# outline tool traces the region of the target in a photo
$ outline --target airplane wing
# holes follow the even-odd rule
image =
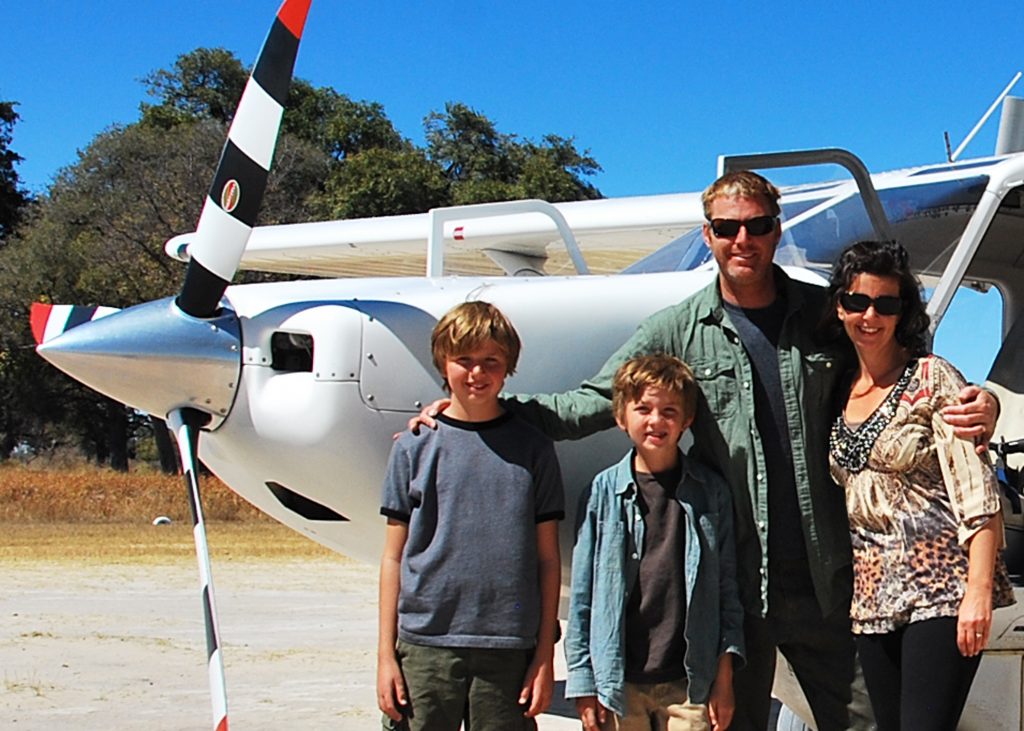
[[[431,224],[427,213],[259,227],[254,230],[242,258],[240,269],[330,277],[369,276],[422,276],[426,270],[426,246]],[[554,204],[574,234],[592,273],[614,273],[703,222],[699,193],[684,193],[571,202]],[[502,216],[451,221],[444,226],[446,273],[499,275],[510,268],[503,263],[528,261],[547,274],[570,274],[574,268],[554,222],[540,213],[521,213]],[[195,234],[186,234],[169,240],[165,249],[170,256],[188,262],[188,248]]]

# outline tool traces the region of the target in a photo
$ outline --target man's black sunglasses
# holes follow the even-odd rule
[[[733,219],[727,219],[717,218],[708,220],[710,227],[716,236],[724,238],[731,238],[737,235],[741,227],[745,227],[749,236],[760,236],[773,232],[777,219],[773,216],[768,215],[751,218],[744,221]]]
[[[876,314],[884,316],[891,316],[900,315],[902,308],[902,301],[899,296],[885,295],[873,298],[861,293],[843,292],[839,298],[840,303],[846,311],[856,313],[863,313],[873,304]]]

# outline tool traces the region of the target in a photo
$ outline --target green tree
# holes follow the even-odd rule
[[[141,103],[141,123],[164,128],[185,122],[210,118],[226,124],[231,122],[248,77],[248,71],[234,54],[224,48],[198,48],[179,57],[170,69],[159,69],[144,77],[148,95],[156,99],[156,104]],[[329,87],[315,87],[305,80],[297,78],[292,82],[282,123],[282,133],[306,140],[339,160],[369,148],[404,149],[409,145],[395,129],[379,103],[353,100]]]
[[[12,150],[10,146],[13,139],[13,129],[20,116],[15,111],[16,102],[0,101],[0,244],[4,241],[19,220],[28,201],[28,196],[22,188],[15,167],[23,158]]]
[[[153,429],[149,421],[67,379],[34,355],[27,310],[32,301],[125,306],[177,292],[184,268],[164,255],[163,243],[172,236],[193,230],[247,75],[242,63],[229,50],[200,48],[179,57],[171,68],[154,71],[144,79],[151,102],[141,104],[138,123],[113,127],[98,135],[73,164],[59,173],[47,194],[25,208],[12,167],[20,158],[8,149],[15,115],[12,103],[0,103],[0,182],[13,181],[3,202],[14,199],[23,221],[10,231],[0,230],[0,302],[0,459],[21,443],[41,448],[74,442],[98,459],[125,467],[134,441]],[[425,117],[426,147],[419,148],[399,133],[378,102],[357,101],[328,87],[316,87],[300,79],[293,81],[259,222],[264,224],[413,213],[444,205],[537,197],[552,201],[600,197],[599,190],[586,180],[601,169],[588,151],[578,151],[572,138],[547,135],[538,143],[501,132],[490,119],[462,103],[450,103]],[[241,273],[238,281],[264,280],[268,275]]]
[[[126,468],[131,443],[148,425],[146,420],[60,375],[33,353],[27,308],[32,301],[105,305],[122,307],[176,293],[185,269],[165,255],[162,244],[171,236],[193,230],[227,132],[224,124],[209,118],[166,128],[140,124],[112,128],[97,136],[75,164],[59,173],[47,196],[41,198],[34,212],[0,254],[0,312],[5,320],[0,336],[0,393],[15,394],[14,401],[0,403],[0,427],[5,445],[24,441],[43,446],[57,442],[75,441],[98,460]],[[287,135],[280,140],[260,219],[272,223],[310,219],[312,211],[307,202],[324,176],[329,157],[309,143]],[[33,405],[16,396],[29,380],[46,393],[35,392]],[[14,418],[12,412],[41,414],[49,428],[22,418]]]
[[[196,118],[208,118],[224,123],[230,123],[247,80],[248,72],[233,53],[223,48],[198,48],[193,51],[179,56],[171,69],[160,69],[144,77],[143,81],[147,86],[147,93],[158,100],[158,104],[140,104],[143,123],[165,127]]]
[[[525,143],[521,147],[526,153],[519,168],[517,183],[519,198],[537,198],[551,202],[594,199],[602,197],[600,191],[585,179],[601,171],[601,167],[587,150],[581,153],[576,148],[572,138],[564,138],[554,135],[546,135],[541,144]]]
[[[386,150],[394,152],[411,151],[412,145],[400,135],[387,117],[381,104],[374,102],[354,101],[344,95],[340,95],[333,115],[327,120],[326,131],[331,147],[330,151],[338,160],[344,160],[367,150]]]
[[[382,148],[371,148],[347,158],[334,168],[319,202],[321,214],[330,218],[356,218],[421,212],[450,203],[448,183],[437,166],[431,162],[417,149],[394,150]]]
[[[430,112],[424,121],[429,157],[441,166],[446,177],[453,182],[490,181],[509,184],[514,183],[516,166],[512,157],[515,146],[514,136],[499,133],[494,124],[486,117],[462,103],[450,102],[445,105],[445,113]]]
[[[539,143],[520,140],[517,136],[499,132],[494,123],[482,114],[459,102],[448,102],[443,113],[431,112],[424,120],[428,157],[439,165],[451,185],[451,198],[456,205],[537,197],[552,202],[599,198],[599,190],[584,179],[602,170],[589,151],[579,152],[571,138],[548,135]]]

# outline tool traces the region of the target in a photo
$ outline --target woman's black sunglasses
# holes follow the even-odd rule
[[[839,298],[840,303],[846,311],[856,313],[863,313],[873,304],[876,314],[884,316],[891,316],[900,315],[902,308],[902,301],[899,296],[885,295],[873,298],[861,293],[842,292]]]
[[[760,236],[773,232],[777,219],[773,216],[759,216],[744,221],[732,219],[708,219],[709,225],[716,236],[724,238],[731,238],[737,235],[741,227],[745,227],[749,236]]]

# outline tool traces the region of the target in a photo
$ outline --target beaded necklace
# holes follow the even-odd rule
[[[895,415],[897,406],[900,398],[907,388],[916,369],[917,359],[910,359],[890,392],[875,411],[858,427],[852,430],[848,427],[841,411],[837,417],[830,432],[829,443],[830,454],[837,463],[851,473],[858,473],[865,468],[872,448],[878,437]]]

